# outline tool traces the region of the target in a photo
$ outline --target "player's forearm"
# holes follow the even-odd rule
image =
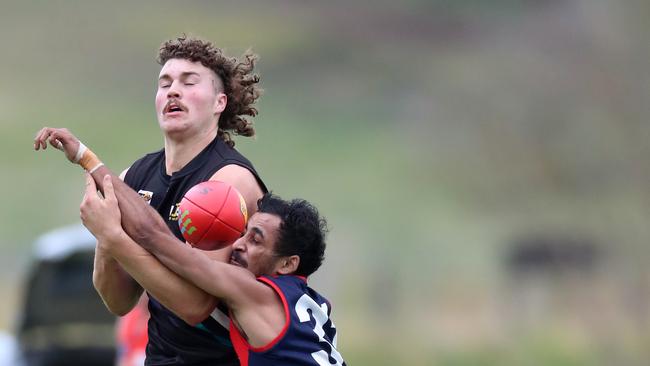
[[[181,277],[161,264],[153,255],[142,248],[125,234],[111,242],[111,252],[128,273],[155,299],[186,322],[193,325],[205,320],[217,305],[217,299]],[[173,245],[180,245],[178,242]]]
[[[240,285],[248,281],[255,282],[255,277],[250,271],[210,258],[203,252],[197,249],[178,246],[161,235],[143,247],[151,253],[166,267],[206,292],[219,299],[232,299],[237,292]]]
[[[125,315],[135,306],[142,291],[140,285],[127,273],[124,270],[116,260],[109,256],[102,250],[98,244],[95,254],[93,276],[93,285],[107,308],[112,313],[119,316]]]

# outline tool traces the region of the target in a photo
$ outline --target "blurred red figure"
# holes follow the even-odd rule
[[[148,309],[148,298],[145,293],[140,299],[137,305],[126,315],[118,319],[117,324],[117,366],[143,366],[145,361],[148,338],[147,332],[148,332],[147,326],[150,315]]]

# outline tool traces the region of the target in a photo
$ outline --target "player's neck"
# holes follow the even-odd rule
[[[168,136],[165,137],[165,154],[166,174],[171,175],[175,172],[179,171],[195,157],[209,144],[213,141],[217,134],[216,128],[214,131],[210,131],[190,138],[179,139],[175,139]]]

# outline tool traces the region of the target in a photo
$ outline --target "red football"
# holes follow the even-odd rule
[[[198,184],[187,191],[179,205],[179,228],[185,240],[194,247],[204,250],[213,250],[222,248],[232,243],[244,233],[247,220],[247,213],[245,201],[239,192],[234,187],[227,183],[219,181],[207,181]]]

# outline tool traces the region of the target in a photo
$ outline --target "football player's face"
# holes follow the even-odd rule
[[[281,222],[281,218],[273,214],[257,212],[249,220],[247,224],[247,229],[244,235],[236,241],[233,245],[230,263],[236,265],[246,268],[257,276],[264,275],[274,275],[276,266],[280,259],[275,253],[275,244],[278,238],[279,227]]]
[[[158,121],[161,128],[166,134],[171,135],[180,133],[187,134],[205,133],[207,129],[216,129],[216,120],[225,107],[225,94],[220,91],[221,87],[219,79],[214,72],[200,63],[182,59],[170,59],[165,63],[160,72],[155,102]]]

